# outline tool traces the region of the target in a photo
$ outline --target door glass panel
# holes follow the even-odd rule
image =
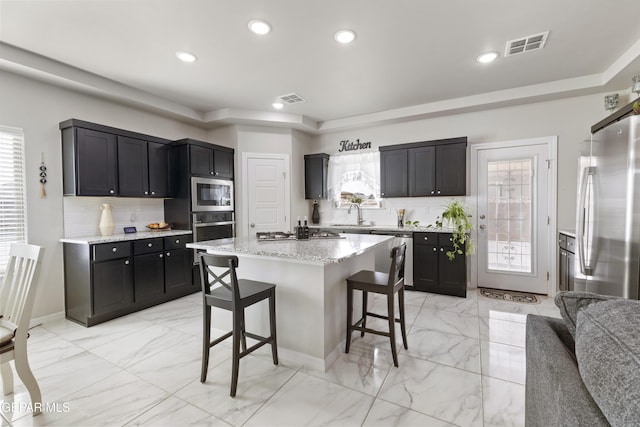
[[[532,159],[517,159],[504,161],[488,161],[487,205],[487,271],[502,271],[528,273],[532,273],[532,214],[533,210],[532,201]]]

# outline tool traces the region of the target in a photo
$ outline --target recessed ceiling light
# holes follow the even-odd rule
[[[355,40],[356,36],[355,32],[351,30],[348,30],[344,29],[346,30],[341,30],[335,33],[334,37],[336,41],[343,44],[347,44],[352,42]]]
[[[252,20],[248,23],[248,27],[253,33],[261,35],[265,35],[271,32],[271,25],[265,21],[261,20]]]
[[[175,56],[184,62],[191,63],[196,61],[197,57],[194,55],[190,53],[181,51],[177,51]]]
[[[272,104],[273,108],[278,109],[282,109],[284,106],[285,105],[281,102],[277,101]]]
[[[476,61],[482,63],[489,63],[493,61],[498,58],[499,54],[496,52],[489,52],[481,55],[476,58]]]

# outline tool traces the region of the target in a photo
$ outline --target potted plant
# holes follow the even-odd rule
[[[454,260],[457,255],[470,255],[475,253],[475,246],[469,234],[472,229],[472,224],[470,220],[471,215],[463,204],[456,200],[445,205],[445,209],[441,215],[435,222],[437,227],[442,228],[443,225],[452,229],[453,241],[452,239],[453,250],[445,252],[450,260]]]

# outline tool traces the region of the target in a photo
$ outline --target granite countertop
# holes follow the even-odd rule
[[[254,238],[245,237],[239,238],[231,238],[191,243],[187,244],[187,247],[204,250],[212,250],[234,254],[276,258],[314,264],[327,264],[338,263],[363,253],[391,239],[393,237],[365,234],[343,234],[344,239],[314,239],[304,240],[258,241]]]
[[[370,232],[378,231],[406,233],[421,232],[450,233],[454,231],[452,228],[443,228],[420,226],[411,226],[399,227],[396,225],[360,225],[352,224],[354,225],[342,224],[314,224],[309,226],[312,228],[331,229],[346,230],[352,229],[357,230],[372,231]]]
[[[61,238],[59,241],[63,243],[86,244],[95,244],[116,242],[137,240],[151,238],[193,234],[191,230],[169,230],[167,231],[139,231],[135,233],[125,234],[116,234],[109,236],[103,236],[99,235],[95,236],[88,236],[65,238]]]

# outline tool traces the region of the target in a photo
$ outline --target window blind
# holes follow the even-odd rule
[[[22,129],[0,126],[0,276],[3,276],[6,270],[10,245],[15,242],[26,243],[25,180],[24,137]]]

